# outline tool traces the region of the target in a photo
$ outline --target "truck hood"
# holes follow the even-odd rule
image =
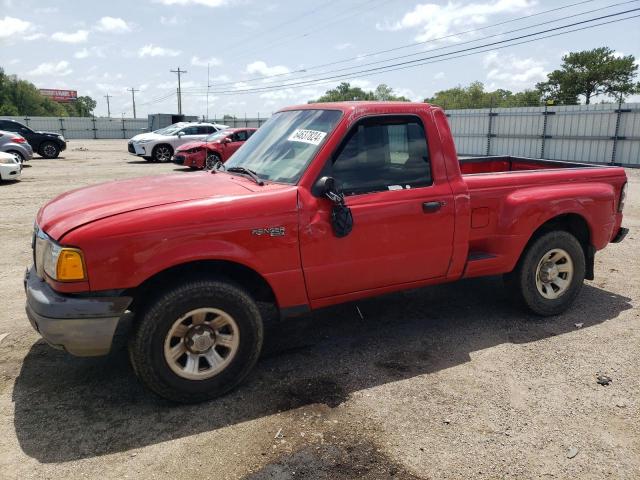
[[[50,201],[38,211],[37,220],[38,226],[54,239],[58,240],[68,232],[82,225],[104,218],[136,210],[180,202],[218,197],[237,197],[259,191],[250,185],[251,180],[236,177],[226,174],[203,173],[165,175],[110,182],[67,192]],[[268,185],[270,191],[278,185]]]

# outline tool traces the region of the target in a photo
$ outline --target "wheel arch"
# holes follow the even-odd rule
[[[171,286],[176,285],[188,278],[217,276],[229,279],[247,290],[256,301],[270,303],[278,306],[277,298],[272,287],[266,279],[253,269],[237,262],[225,260],[197,260],[173,266],[159,272],[144,280],[141,284],[126,293],[134,298],[130,308],[134,311],[141,308],[154,298],[154,293]]]
[[[585,277],[591,281],[594,277],[594,269],[595,249],[592,244],[592,232],[589,224],[586,218],[578,213],[571,212],[560,214],[548,219],[542,223],[533,231],[520,255],[518,259],[518,263],[531,244],[541,236],[552,231],[565,231],[571,234],[578,240],[584,250],[586,266]]]

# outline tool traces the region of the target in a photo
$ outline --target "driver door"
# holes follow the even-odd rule
[[[324,198],[302,198],[300,237],[302,263],[308,294],[311,301],[445,276],[447,272],[452,252],[454,221],[453,197],[446,176],[433,175],[424,127],[417,116],[369,117],[355,124],[325,169],[324,175],[332,176],[345,195],[345,203],[351,209],[353,217],[353,230],[346,236],[338,239],[333,232],[331,221],[332,202]]]

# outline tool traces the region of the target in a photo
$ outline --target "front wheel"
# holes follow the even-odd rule
[[[173,149],[170,145],[164,144],[160,144],[162,145],[158,145],[153,149],[152,154],[153,161],[158,162],[168,162],[171,158],[173,154]]]
[[[162,295],[145,309],[130,341],[129,350],[134,371],[148,388],[168,400],[183,403],[196,403],[217,397],[231,390],[243,380],[253,367],[261,350],[263,334],[262,319],[256,303],[244,290],[232,283],[222,280],[193,280]]]
[[[57,158],[60,152],[58,145],[53,142],[45,142],[40,145],[38,153],[44,158],[49,159]]]
[[[221,163],[221,157],[217,154],[213,153],[209,153],[206,158],[205,169],[208,170],[212,170],[220,161]]]
[[[569,308],[581,290],[585,274],[585,258],[582,246],[574,236],[565,231],[552,231],[539,237],[531,243],[523,255],[514,271],[506,275],[505,280],[513,295],[535,313],[542,316],[548,316],[560,314]]]
[[[25,162],[25,158],[24,157],[20,152],[16,151],[8,151],[7,153],[13,154],[21,164]]]

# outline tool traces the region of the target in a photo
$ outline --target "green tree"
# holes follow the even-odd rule
[[[617,56],[613,50],[607,47],[594,48],[596,49],[577,52],[572,52],[562,57],[562,63],[561,68],[549,73],[547,81],[538,83],[536,87],[547,101],[559,104],[577,104],[580,96],[584,97],[586,104],[590,104],[593,97],[603,95],[618,98],[640,92],[640,83],[633,82],[638,69],[634,55]]]
[[[91,116],[93,111],[97,107],[97,102],[88,96],[80,96],[73,102],[68,103],[64,104],[65,107],[70,116],[74,116],[85,117]]]
[[[411,101],[403,96],[399,96],[395,94],[392,88],[385,84],[378,85],[374,91],[366,91],[359,87],[352,86],[347,82],[343,82],[335,88],[326,91],[325,94],[316,100],[309,101],[309,103],[349,101],[369,101],[373,100],[384,101]]]
[[[343,82],[335,88],[326,91],[325,94],[316,100],[308,102],[310,103],[333,102],[360,100],[374,100],[373,92],[367,92],[359,87],[353,87],[347,82]]]
[[[411,101],[403,96],[399,96],[394,93],[393,89],[385,84],[378,85],[373,93],[375,100],[384,101]]]
[[[14,115],[49,116],[89,116],[96,105],[95,101],[89,97],[80,97],[78,102],[71,104],[60,104],[42,95],[36,87],[31,83],[27,81],[18,79],[15,75],[7,75],[1,67],[0,70],[0,114],[5,116]]]
[[[527,90],[515,93],[504,89],[498,89],[494,91],[485,91],[484,86],[481,82],[477,81],[466,87],[459,86],[449,89],[436,92],[433,97],[426,98],[425,102],[440,106],[446,109],[467,109],[497,107],[511,107],[536,106],[540,104],[540,93],[534,90]]]

